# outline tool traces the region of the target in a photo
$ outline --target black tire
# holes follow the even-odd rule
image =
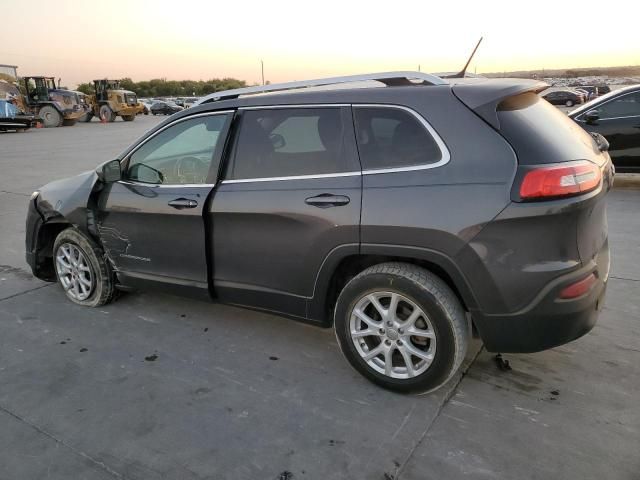
[[[73,126],[76,124],[77,120],[78,119],[64,119],[62,123],[63,126]]]
[[[470,337],[470,329],[465,312],[458,298],[442,279],[425,269],[409,264],[393,262],[375,265],[363,271],[347,283],[338,297],[334,313],[334,327],[339,346],[350,364],[360,373],[373,382],[385,388],[401,392],[425,393],[436,390],[443,385],[457,372],[465,357]],[[366,362],[356,348],[351,336],[350,320],[354,306],[368,294],[381,291],[399,294],[412,302],[424,312],[433,330],[435,344],[432,362],[424,371],[410,378],[393,378],[377,371]]]
[[[63,119],[62,115],[51,105],[45,105],[39,110],[38,115],[42,120],[43,126],[46,128],[53,128],[62,126]]]
[[[105,105],[101,105],[99,110],[100,118],[105,120],[110,123],[115,121],[116,117],[116,115],[108,105],[104,104]]]
[[[135,119],[135,115],[122,115],[122,119],[127,122],[134,121]]]
[[[572,107],[574,104],[575,103],[571,100],[567,100],[565,103],[566,106],[568,107]]]
[[[78,119],[79,122],[86,123],[90,123],[93,118],[93,113],[86,113],[86,114]]]
[[[115,288],[115,277],[109,263],[106,261],[103,250],[92,240],[88,238],[73,227],[64,230],[58,235],[54,243],[53,252],[53,258],[58,282],[65,292],[68,299],[77,304],[90,307],[96,307],[107,304],[115,298],[117,292]],[[61,246],[70,244],[79,249],[88,261],[92,276],[93,284],[88,298],[80,300],[70,295],[68,291],[64,289],[56,263],[56,257]]]

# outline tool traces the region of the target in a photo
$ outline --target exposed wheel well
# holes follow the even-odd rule
[[[53,261],[53,246],[56,238],[62,231],[71,226],[71,224],[65,221],[57,221],[43,224],[39,230],[37,243],[38,247],[37,258],[39,277],[48,280],[55,280],[56,276]]]
[[[450,276],[443,268],[436,264],[425,260],[407,257],[376,255],[353,255],[345,258],[340,262],[334,271],[330,280],[325,301],[326,301],[326,310],[329,324],[333,322],[332,313],[339,294],[343,287],[354,277],[359,273],[371,266],[382,263],[391,262],[401,262],[416,265],[422,267],[438,276],[450,287],[461,303],[464,309],[468,312],[468,308],[458,288]]]

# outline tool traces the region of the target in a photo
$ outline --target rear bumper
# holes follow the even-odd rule
[[[517,312],[508,314],[484,314],[479,311],[472,312],[473,320],[488,351],[507,353],[526,353],[537,352],[565,344],[586,334],[594,327],[605,296],[609,270],[609,248],[606,242],[598,255],[583,268],[558,278],[545,287],[529,306]],[[594,272],[598,280],[585,295],[571,300],[559,299],[560,291],[569,285]]]

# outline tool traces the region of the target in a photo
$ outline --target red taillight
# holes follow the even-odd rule
[[[598,166],[588,161],[577,161],[560,165],[539,167],[528,171],[523,178],[520,188],[520,197],[525,200],[568,196],[580,194],[593,190],[599,186],[602,178],[601,170]]]
[[[564,299],[571,299],[579,297],[583,295],[588,292],[595,283],[596,283],[597,279],[594,273],[591,273],[590,275],[581,280],[570,285],[562,290],[559,295],[559,298]]]

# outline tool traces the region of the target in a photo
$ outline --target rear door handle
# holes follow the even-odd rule
[[[198,206],[198,202],[194,200],[182,198],[177,198],[179,199],[175,199],[168,202],[168,205],[174,208],[179,209],[194,208]]]
[[[350,202],[350,198],[346,196],[340,195],[335,195],[326,193],[316,196],[307,198],[305,201],[306,204],[315,206],[321,208],[326,208],[345,205]]]

